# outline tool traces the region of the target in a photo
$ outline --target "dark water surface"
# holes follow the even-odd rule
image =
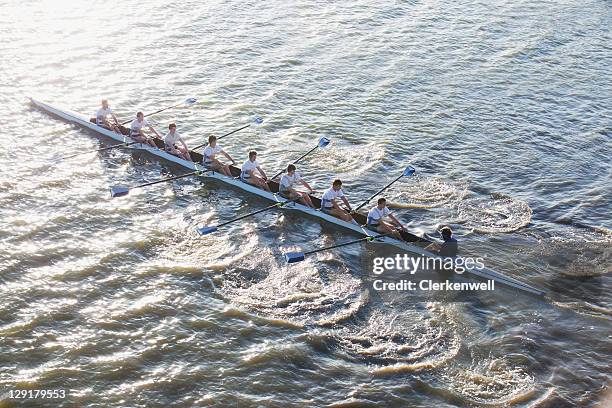
[[[0,121],[3,131],[0,180],[0,406],[104,407],[227,406],[438,407],[483,406],[555,407],[592,406],[603,400],[610,383],[612,296],[611,266],[612,8],[610,1],[523,1],[463,2],[422,1],[272,2],[124,1],[120,2],[0,1]],[[549,291],[546,301],[507,290],[472,296],[463,302],[416,301],[407,293],[381,293],[371,290],[373,257],[394,255],[397,250],[369,244],[344,248],[309,258],[298,267],[288,267],[281,256],[286,250],[334,244],[358,236],[294,213],[268,212],[201,238],[193,228],[226,220],[264,206],[265,202],[218,184],[187,179],[142,190],[122,199],[110,200],[107,187],[120,183],[134,184],[183,170],[136,151],[113,151],[52,163],[56,157],[105,145],[94,135],[31,108],[27,95],[90,114],[105,96],[122,120],[130,119],[136,110],[150,112],[191,96],[200,103],[154,116],[158,130],[175,120],[191,146],[245,124],[254,114],[264,117],[264,123],[226,138],[222,146],[242,162],[248,149],[258,149],[262,166],[272,174],[327,135],[333,145],[301,163],[301,174],[321,191],[336,175],[344,180],[352,203],[366,198],[409,163],[416,167],[420,176],[399,182],[387,193],[399,216],[415,230],[431,232],[440,224],[452,224],[466,254],[482,255],[490,266]],[[67,389],[66,400],[21,402],[8,399],[10,389]]]

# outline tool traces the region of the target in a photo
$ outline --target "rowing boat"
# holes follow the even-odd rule
[[[282,203],[288,201],[278,194],[278,183],[271,181],[269,185],[272,192],[268,192],[241,181],[238,177],[240,173],[240,169],[234,166],[230,167],[234,179],[206,169],[198,163],[202,160],[202,155],[194,151],[190,152],[193,163],[173,155],[163,150],[164,142],[158,138],[154,139],[159,149],[143,144],[133,144],[132,148],[142,150],[193,171],[198,171],[198,175],[205,179],[212,179],[258,196],[273,202]],[[122,126],[123,136],[95,124],[95,120],[77,112],[52,106],[46,103],[30,98],[32,104],[38,108],[69,122],[91,130],[119,142],[124,143],[131,140],[128,136],[129,130]],[[308,207],[295,202],[291,202],[278,207],[286,211],[296,211],[336,225],[364,236],[371,236],[372,232],[363,227],[366,223],[366,216],[358,213],[353,214],[357,224],[344,221],[340,219],[313,208]],[[411,253],[432,258],[439,256],[425,249],[432,241],[405,231],[400,231],[402,240],[397,239],[387,236],[377,238],[374,242],[391,245]],[[481,269],[474,268],[464,272],[483,279],[491,279],[505,286],[516,288],[542,297],[546,292],[518,280],[485,267]],[[315,208],[320,208],[320,201],[319,197],[310,196]]]

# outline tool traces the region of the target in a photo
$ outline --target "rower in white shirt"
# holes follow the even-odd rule
[[[217,137],[212,134],[209,138],[208,146],[204,149],[202,163],[206,168],[220,172],[221,172],[228,177],[232,177],[231,171],[229,166],[219,161],[215,156],[220,153],[222,154],[235,165],[236,163],[234,159],[219,146],[217,144]]]
[[[192,161],[190,153],[188,148],[186,144],[182,138],[176,130],[176,124],[172,123],[169,126],[169,131],[164,138],[165,150],[170,153],[174,155],[182,158],[188,161]],[[176,144],[180,142],[182,146]]]
[[[267,177],[265,173],[261,168],[259,164],[256,160],[257,156],[257,151],[249,151],[249,159],[244,162],[242,166],[241,171],[240,179],[245,182],[254,185],[263,189],[270,192],[270,188],[267,184]],[[261,177],[255,174],[255,169],[260,173]]]
[[[301,183],[305,187],[312,193],[314,191],[307,182],[302,179],[300,175],[296,171],[296,166],[290,163],[287,167],[287,173],[282,176],[279,183],[279,193],[281,196],[290,200],[295,200],[299,199],[299,202],[309,207],[314,208],[314,206],[308,193],[299,191],[297,191],[294,187],[297,182]]]
[[[342,186],[342,180],[337,179],[332,182],[332,187],[325,192],[321,198],[321,211],[334,216],[348,222],[354,222],[352,216],[339,206],[337,202],[338,197],[347,206],[348,211],[352,211],[351,207],[341,188]]]
[[[117,118],[112,110],[109,105],[107,100],[105,99],[101,101],[101,108],[96,112],[95,116],[97,125],[113,131],[119,134],[122,134],[119,127],[120,126]],[[110,115],[114,121],[114,123],[112,123],[107,119]]]
[[[154,141],[146,136],[143,132],[142,127],[147,126],[149,130],[155,134],[157,138],[161,139],[161,137],[143,116],[145,115],[141,112],[137,112],[136,119],[131,122],[130,127],[130,138],[131,138],[140,143],[147,144],[153,147],[158,148]]]
[[[389,234],[396,238],[401,240],[401,234],[393,227],[395,226],[401,229],[405,229],[399,220],[397,220],[386,205],[386,198],[379,198],[376,205],[368,212],[366,225],[368,229],[375,231],[381,234]],[[392,224],[383,220],[387,217],[392,220]]]

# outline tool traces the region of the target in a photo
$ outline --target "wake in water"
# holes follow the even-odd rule
[[[330,331],[327,335],[339,351],[353,358],[364,359],[371,363],[380,364],[373,372],[382,375],[398,372],[418,370],[436,367],[453,358],[459,351],[460,341],[452,325],[444,315],[423,308],[395,310],[395,309],[377,307],[364,312],[337,328]]]
[[[327,326],[336,324],[355,314],[367,301],[368,297],[360,279],[355,277],[344,267],[320,265],[316,267],[306,262],[300,266],[277,266],[273,254],[259,253],[257,259],[250,259],[258,265],[241,262],[241,265],[226,272],[222,289],[222,295],[236,305],[255,312],[264,317],[285,320],[294,324]],[[255,270],[269,272],[256,274]]]
[[[535,244],[528,246],[522,251],[530,258],[537,258],[553,273],[548,277],[550,292],[554,294],[552,302],[555,306],[570,310],[574,312],[595,317],[609,320],[612,314],[610,291],[612,287],[612,237],[606,231],[600,232],[578,228],[569,228],[563,231],[563,235],[552,235],[540,236]]]
[[[457,209],[458,215],[460,220],[456,222],[463,224],[474,231],[486,233],[501,233],[515,231],[529,224],[532,216],[532,210],[526,202],[499,194],[493,194],[488,198],[475,198],[466,200],[460,203]]]
[[[458,204],[467,193],[467,183],[453,184],[446,182],[442,178],[417,176],[409,179],[409,181],[402,184],[401,191],[389,196],[388,199],[390,208],[433,208],[445,206],[454,206]]]
[[[441,387],[463,400],[467,400],[474,404],[489,406],[511,405],[529,399],[534,392],[535,384],[534,378],[519,367],[514,366],[503,358],[480,360],[470,367],[455,366],[442,372],[437,380],[441,382]]]
[[[352,178],[360,175],[371,169],[380,163],[384,157],[386,151],[377,143],[369,143],[364,145],[336,146],[332,149],[321,150],[318,154],[319,164],[322,168],[328,170],[330,174],[334,174],[340,178]]]
[[[606,233],[601,233],[584,229],[570,228],[566,234],[540,238],[537,244],[527,249],[528,255],[540,258],[546,264],[555,267],[566,277],[573,278],[579,278],[603,276],[612,272],[612,237]]]

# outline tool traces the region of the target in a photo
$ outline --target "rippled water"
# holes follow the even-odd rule
[[[610,384],[612,235],[611,230],[612,9],[609,1],[442,2],[438,1],[344,2],[151,2],[8,1],[0,3],[0,121],[5,136],[0,161],[0,406],[106,407],[277,406],[389,407],[470,406],[590,406],[603,399]],[[226,138],[222,145],[238,159],[257,148],[263,167],[274,173],[325,135],[333,140],[332,147],[309,157],[300,165],[303,176],[322,190],[335,175],[344,178],[351,201],[363,200],[410,162],[420,175],[397,183],[387,194],[400,217],[416,230],[431,232],[440,224],[452,223],[466,253],[479,254],[500,270],[549,291],[545,301],[504,290],[455,303],[415,301],[405,294],[373,292],[370,277],[373,256],[393,255],[395,250],[378,246],[347,247],[306,259],[300,267],[286,267],[281,255],[285,250],[334,244],[357,236],[293,213],[269,212],[201,238],[193,227],[229,219],[265,205],[263,201],[213,183],[187,179],[135,192],[125,199],[109,199],[108,185],[141,182],[182,170],[136,151],[111,151],[54,163],[55,158],[105,145],[94,135],[35,110],[27,102],[27,95],[90,114],[105,96],[123,121],[137,110],[149,112],[190,97],[198,97],[198,105],[170,110],[153,118],[159,130],[173,120],[192,146],[245,124],[254,114],[264,117],[264,123]],[[67,400],[21,402],[7,399],[9,389],[67,389]]]

